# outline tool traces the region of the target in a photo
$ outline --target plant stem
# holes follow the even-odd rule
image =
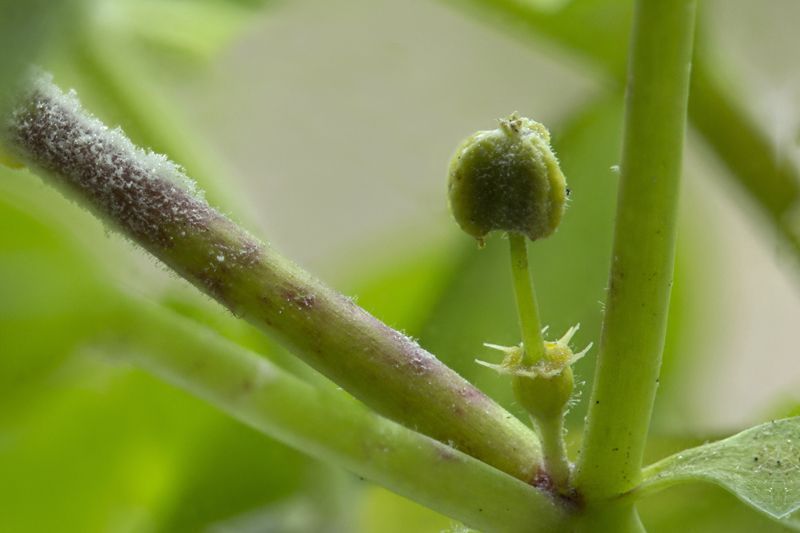
[[[673,268],[678,196],[694,28],[695,0],[637,0],[635,10],[628,83],[621,173],[610,278],[602,336],[585,435],[575,475],[576,487],[589,500],[608,498],[629,491],[640,479],[641,464],[658,378],[664,341]]]
[[[529,267],[526,236],[518,233],[508,232],[508,238],[510,250],[513,284],[523,345],[523,364],[532,365],[544,358],[545,352],[537,304]]]
[[[126,330],[101,341],[101,346],[113,353],[120,350],[139,366],[207,401],[237,419],[291,446],[322,460],[344,467],[364,478],[374,481],[435,510],[486,531],[545,532],[558,530],[565,518],[564,511],[545,493],[456,450],[377,415],[344,392],[317,389],[273,365],[263,358],[232,343],[191,321],[151,304],[136,302],[125,311]]]
[[[645,533],[645,529],[634,506],[629,502],[605,502],[595,506],[590,506],[577,515],[569,531],[573,533]]]
[[[540,320],[529,265],[527,250],[527,238],[520,233],[508,232],[514,291],[523,343],[523,365],[530,366],[544,359],[546,355]],[[544,414],[537,411],[531,411],[531,417],[538,431],[546,470],[557,490],[563,492],[569,487],[570,467],[564,441],[563,405],[557,412]],[[517,377],[514,388],[518,401],[523,405],[527,405],[526,392],[530,393],[530,387],[536,388],[538,394],[546,395],[537,399],[546,402],[558,394],[553,390],[548,390],[548,385],[558,388],[559,381],[549,381],[539,377],[536,385],[527,377]]]
[[[569,488],[570,468],[564,438],[564,416],[556,416],[558,417],[538,418],[534,419],[541,441],[545,465],[554,485],[562,492]]]
[[[406,336],[386,326],[350,300],[321,283],[229,220],[192,192],[182,173],[165,159],[139,151],[126,138],[85,114],[76,100],[61,93],[49,80],[39,80],[22,99],[2,136],[14,155],[87,207],[116,225],[121,231],[235,314],[283,340],[293,351],[311,365],[383,415],[452,446],[526,482],[533,479],[542,461],[538,440],[525,425]]]

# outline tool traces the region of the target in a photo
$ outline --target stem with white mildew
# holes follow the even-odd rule
[[[349,300],[329,288],[281,256],[207,204],[193,189],[181,171],[161,156],[146,153],[132,145],[120,132],[111,130],[83,111],[74,95],[65,95],[47,79],[40,76],[20,99],[4,128],[3,139],[12,154],[117,228],[236,315],[281,338],[300,357],[381,414],[452,446],[526,482],[534,479],[541,464],[541,451],[535,435],[523,424],[409,338],[388,327]]]

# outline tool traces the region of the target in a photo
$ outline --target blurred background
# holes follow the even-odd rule
[[[448,217],[445,167],[459,140],[515,110],[548,125],[573,194],[565,220],[555,237],[530,247],[542,316],[554,337],[579,322],[576,348],[598,341],[609,260],[622,118],[622,91],[632,2],[623,0],[111,0],[0,2],[1,90],[8,88],[31,61],[52,72],[61,88],[75,88],[85,106],[108,123],[122,127],[136,143],[166,154],[187,168],[213,204],[309,270],[421,344],[521,417],[506,381],[473,362],[494,357],[481,343],[513,344],[519,342],[505,246],[497,236],[481,251]],[[14,532],[187,532],[438,531],[454,527],[450,520],[286,448],[142,372],[113,361],[91,345],[97,331],[117,328],[111,312],[120,293],[143,294],[185,314],[308,379],[318,378],[261,334],[240,323],[124,239],[25,171],[2,169],[0,177],[0,530]],[[707,0],[701,3],[670,329],[653,426],[651,458],[798,410],[800,379],[797,321],[800,316],[800,43],[796,30],[800,4],[793,1]],[[716,489],[698,485],[641,504],[649,531],[676,531],[688,519],[701,531],[781,530]],[[576,369],[580,380],[591,383],[595,348]],[[569,418],[577,431],[586,410],[579,396]]]

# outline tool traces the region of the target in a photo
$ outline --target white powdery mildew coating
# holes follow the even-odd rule
[[[90,199],[95,208],[145,242],[165,246],[174,239],[173,230],[180,226],[205,227],[208,220],[220,216],[208,208],[194,182],[187,177],[180,168],[162,155],[137,148],[119,128],[111,129],[83,109],[73,91],[65,94],[55,86],[49,76],[39,75],[34,79],[28,92],[16,107],[5,126],[9,142],[19,158],[53,176],[69,188]]]

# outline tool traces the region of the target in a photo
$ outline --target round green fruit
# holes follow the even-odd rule
[[[532,240],[543,238],[554,232],[561,220],[566,205],[567,195],[566,181],[550,145],[550,134],[544,126],[532,120],[513,114],[501,121],[498,129],[478,132],[466,139],[456,151],[449,168],[449,200],[454,217],[464,231],[482,242],[485,236],[492,231],[514,232],[523,234]]]

